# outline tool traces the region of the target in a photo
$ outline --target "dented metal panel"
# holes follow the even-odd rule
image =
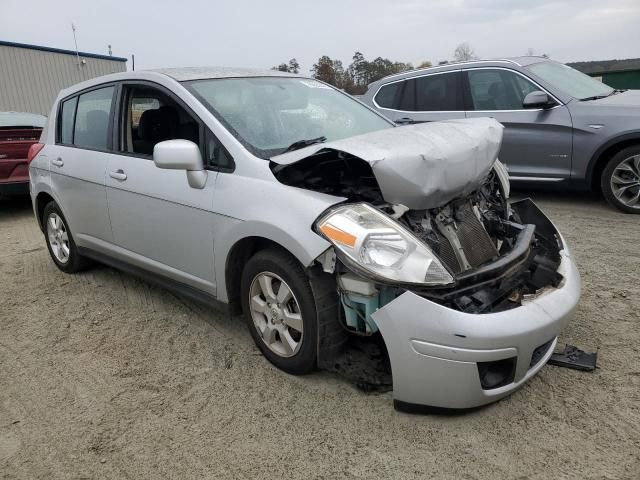
[[[503,128],[501,124],[491,118],[480,118],[420,124],[381,130],[349,138],[317,145],[273,157],[271,161],[283,165],[289,165],[324,150],[344,152],[368,162],[371,166],[384,198],[387,202],[404,205],[412,209],[430,209],[467,195],[477,188],[492,168],[500,150]]]

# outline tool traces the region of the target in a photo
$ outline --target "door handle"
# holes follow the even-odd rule
[[[110,172],[109,175],[110,177],[120,181],[125,181],[127,178],[127,176],[122,169],[118,169],[118,170]]]
[[[415,123],[416,122],[412,119],[408,117],[404,117],[394,121],[394,123],[398,124],[399,125],[406,125]]]
[[[50,162],[54,165],[58,167],[62,167],[64,164],[63,159],[59,157],[56,159],[54,159]]]

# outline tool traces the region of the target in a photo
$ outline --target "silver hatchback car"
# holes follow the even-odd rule
[[[119,73],[91,80],[60,92],[40,141],[30,152],[30,186],[34,211],[55,265],[71,274],[98,260],[207,302],[219,301],[243,310],[256,345],[273,364],[290,373],[301,374],[317,368],[336,368],[361,341],[378,349],[358,365],[359,375],[380,383],[391,377],[396,408],[430,407],[469,408],[496,401],[521,386],[545,364],[555,347],[559,333],[571,316],[580,296],[580,282],[574,261],[560,233],[530,200],[509,202],[509,178],[497,158],[502,139],[502,125],[487,118],[398,127],[358,101],[317,80],[280,72],[215,68]]]

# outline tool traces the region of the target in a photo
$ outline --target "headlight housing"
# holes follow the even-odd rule
[[[315,225],[318,232],[336,247],[348,261],[364,272],[383,281],[430,286],[453,284],[453,277],[427,245],[423,243],[405,228],[383,213],[369,205],[361,203],[339,206],[320,218]]]

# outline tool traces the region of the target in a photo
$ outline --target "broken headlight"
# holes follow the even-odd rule
[[[403,283],[427,285],[445,285],[453,282],[453,277],[427,245],[423,243],[405,228],[383,213],[367,204],[351,204],[338,207],[316,221],[316,229],[342,253],[352,263],[360,270],[384,281],[394,281]]]

